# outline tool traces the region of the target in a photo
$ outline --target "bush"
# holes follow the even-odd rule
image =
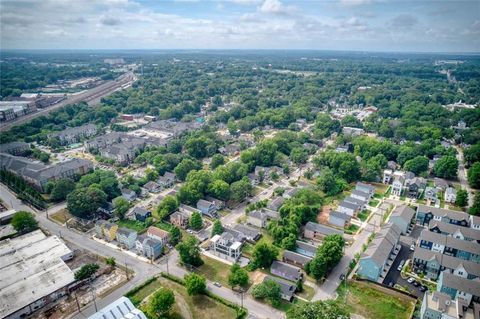
[[[100,267],[99,265],[94,263],[89,263],[91,264],[86,264],[84,265],[74,274],[75,280],[80,281],[86,279],[91,278]]]

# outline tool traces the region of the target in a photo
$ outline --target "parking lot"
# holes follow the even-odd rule
[[[424,293],[419,290],[420,287],[416,287],[408,282],[400,276],[400,272],[397,269],[401,261],[411,259],[414,252],[410,250],[410,246],[412,242],[417,240],[423,228],[419,226],[415,225],[411,233],[407,236],[402,236],[400,243],[402,247],[398,255],[389,271],[384,279],[383,284],[388,285],[391,283],[393,285],[397,284],[407,288],[412,294],[416,295],[419,299],[423,298]]]

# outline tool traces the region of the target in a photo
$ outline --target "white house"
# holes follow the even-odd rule
[[[444,198],[445,202],[451,203],[455,203],[456,199],[456,195],[457,193],[456,189],[452,187],[448,187],[445,192],[444,194]]]

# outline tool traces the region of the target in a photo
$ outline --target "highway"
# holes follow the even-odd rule
[[[45,212],[40,212],[35,210],[21,202],[6,186],[0,183],[0,196],[6,205],[14,209],[28,211],[34,213],[41,227],[45,230],[60,237],[67,242],[73,243],[80,248],[105,257],[113,257],[123,266],[127,263],[127,267],[135,272],[134,277],[127,283],[102,298],[96,299],[97,307],[100,309],[125,294],[128,290],[163,271],[181,277],[188,272],[188,271],[178,265],[178,253],[174,250],[168,255],[162,258],[154,264],[149,264],[123,252],[118,249],[114,249],[90,238],[88,235],[69,228],[64,227],[48,219]],[[285,314],[255,300],[249,296],[244,295],[243,299],[243,303],[250,313],[261,319],[281,319],[285,318]],[[212,282],[207,282],[207,289],[223,298],[240,305],[242,300],[240,295],[225,287],[215,287]],[[87,318],[95,312],[94,304],[90,303],[82,308],[80,313],[75,313],[69,317],[76,319],[80,319]],[[48,209],[48,213],[52,214],[65,207],[65,204],[61,204]],[[168,270],[167,267],[167,257],[168,259]]]
[[[98,103],[102,97],[106,96],[122,88],[122,86],[131,84],[136,80],[136,76],[132,72],[128,72],[115,79],[102,84],[79,94],[67,96],[68,98],[58,103],[48,107],[15,119],[15,120],[4,123],[0,126],[0,132],[9,130],[11,127],[25,123],[39,116],[48,114],[52,111],[67,105],[85,101],[90,105],[94,105]]]

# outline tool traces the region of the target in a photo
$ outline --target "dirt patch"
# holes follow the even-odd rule
[[[66,223],[67,221],[73,217],[66,208],[64,208],[57,212],[48,216],[54,221],[62,225]]]
[[[251,274],[250,278],[253,286],[254,285],[261,283],[266,275],[266,274],[258,270],[253,271]]]
[[[322,209],[317,216],[317,222],[321,224],[327,224],[328,222],[328,218],[332,207],[331,205],[327,205],[327,206],[322,207]]]

